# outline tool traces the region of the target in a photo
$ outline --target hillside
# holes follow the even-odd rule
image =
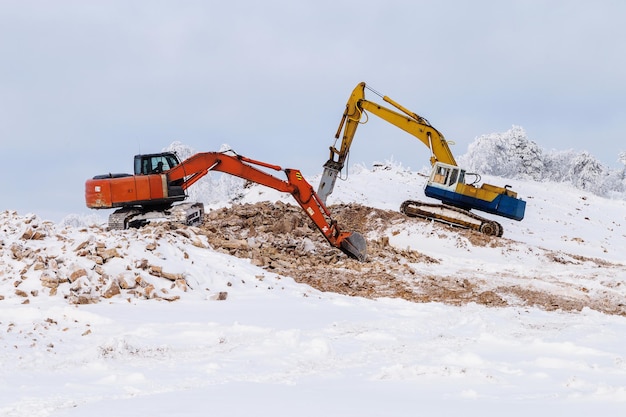
[[[441,411],[438,402],[445,399],[447,412],[472,404],[486,415],[496,415],[494,407],[525,403],[526,408],[510,409],[508,415],[548,407],[562,407],[573,415],[590,410],[614,416],[626,401],[626,357],[622,351],[626,336],[626,264],[622,255],[626,242],[626,201],[603,198],[564,184],[506,179],[528,204],[526,217],[521,223],[499,219],[505,230],[503,238],[489,238],[474,232],[402,216],[396,209],[404,199],[425,199],[422,193],[423,176],[390,162],[368,169],[356,165],[347,181],[339,181],[329,200],[331,210],[344,230],[360,231],[368,240],[368,262],[358,263],[329,246],[287,195],[229,178],[220,199],[209,204],[205,226],[193,228],[155,224],[139,230],[107,231],[103,225],[53,224],[28,213],[0,212],[0,356],[3,369],[0,411],[5,415],[117,415],[140,406],[151,415],[170,415],[167,409],[204,416],[208,407],[221,414],[248,415],[259,407],[276,415],[350,414],[355,415],[414,415],[407,398],[420,397],[426,410]],[[318,401],[303,413],[300,402]],[[485,177],[485,182],[504,183],[504,179]],[[258,405],[239,404],[241,396]],[[367,391],[377,395],[364,400]]]

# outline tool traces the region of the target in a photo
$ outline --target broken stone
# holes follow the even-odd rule
[[[108,298],[118,295],[121,293],[120,288],[116,280],[113,280],[108,287],[103,293],[103,297]]]
[[[181,290],[185,292],[189,289],[189,288],[186,281],[182,278],[175,280],[174,285]]]
[[[147,259],[142,259],[135,262],[135,266],[136,268],[145,270],[146,269],[149,267],[149,264]]]
[[[84,268],[80,268],[75,270],[70,274],[69,279],[72,283],[82,277],[86,277],[87,276],[87,272]]]
[[[144,288],[144,296],[147,298],[155,298],[157,294],[156,295],[156,290],[154,286],[155,285],[149,284]]]
[[[150,265],[148,268],[148,273],[155,276],[160,277],[162,276],[162,267],[154,265]]]
[[[103,260],[105,262],[114,257],[120,257],[120,255],[117,250],[116,248],[112,248],[108,249],[98,247],[96,251],[97,255],[101,257]]]
[[[11,251],[11,256],[13,259],[20,260],[24,257],[23,250],[23,248],[19,245],[14,243],[10,246],[9,250]]]
[[[124,274],[120,274],[117,278],[117,282],[119,286],[123,289],[127,290],[135,288],[137,285],[137,283],[134,277],[135,276],[131,276]]]
[[[149,285],[141,276],[137,276],[135,279],[136,284],[143,288],[147,287]]]
[[[74,250],[76,252],[78,252],[85,248],[86,248],[89,243],[89,240],[86,240],[79,244]]]
[[[224,291],[223,291],[216,294],[211,298],[214,300],[222,301],[227,299],[228,295],[228,293]]]
[[[224,240],[221,244],[220,246],[227,249],[246,249],[248,248],[248,244],[246,240],[241,239],[234,239],[230,240]]]
[[[82,294],[77,296],[69,297],[69,302],[73,304],[78,304],[82,305],[85,304],[95,304],[99,302],[99,297],[95,297],[88,295],[82,295]]]
[[[183,279],[183,274],[177,273],[170,273],[161,271],[161,277],[165,278],[169,280],[174,281],[178,280]]]
[[[34,229],[29,227],[23,234],[21,237],[22,240],[39,240],[43,239],[46,235],[45,233],[39,231],[33,230]]]
[[[58,287],[62,280],[58,278],[58,277],[55,272],[49,271],[43,271],[40,277],[41,285],[44,287],[50,288],[54,288]]]

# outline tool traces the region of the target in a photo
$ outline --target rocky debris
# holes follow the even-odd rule
[[[21,217],[14,211],[0,212],[0,283],[11,279],[15,288],[13,295],[28,303],[30,298],[45,295],[62,297],[72,304],[91,304],[115,297],[132,298],[145,298],[172,301],[177,300],[181,294],[189,290],[184,274],[168,270],[145,259],[132,259],[129,250],[131,243],[146,241],[146,253],[155,252],[161,239],[202,246],[201,238],[190,229],[181,232],[166,225],[149,226],[141,230],[133,230],[115,234],[97,227],[80,229],[78,239],[68,237],[67,229],[57,232],[53,223],[40,221],[36,216]],[[106,272],[112,269],[125,271],[112,275]],[[0,294],[0,300],[4,300],[8,294]],[[189,257],[182,249],[183,257]]]
[[[476,303],[488,306],[525,305],[554,310],[577,311],[587,307],[610,314],[626,315],[622,284],[612,280],[610,270],[625,267],[602,260],[534,248],[532,252],[554,265],[582,267],[608,271],[589,286],[568,284],[557,278],[540,277],[542,286],[528,286],[529,277],[521,275],[469,272],[467,276],[447,273],[445,262],[414,250],[398,248],[390,244],[390,238],[399,234],[409,225],[432,229],[435,238],[450,239],[460,251],[469,251],[476,248],[489,248],[497,256],[518,250],[515,242],[445,225],[435,224],[416,218],[408,218],[398,212],[371,208],[356,203],[330,206],[333,217],[344,231],[357,231],[367,238],[367,262],[350,259],[338,249],[331,247],[300,207],[279,202],[236,205],[206,213],[204,225],[199,228],[185,227],[159,223],[136,230],[110,232],[96,226],[77,230],[57,230],[53,224],[41,221],[35,216],[20,217],[14,212],[0,212],[0,282],[10,284],[1,286],[0,301],[10,297],[25,303],[44,295],[61,297],[74,304],[89,304],[115,298],[175,301],[191,290],[186,273],[167,269],[169,255],[194,263],[188,252],[190,247],[208,248],[244,259],[270,272],[289,277],[322,291],[369,298],[392,297],[417,302],[439,302],[457,305]],[[228,294],[222,291],[208,296],[214,300],[227,300]],[[176,251],[166,256],[162,251]]]
[[[397,248],[389,244],[389,236],[398,233],[403,223],[410,222],[426,225],[431,222],[417,218],[408,218],[398,212],[371,208],[354,203],[330,206],[331,214],[344,231],[357,231],[367,238],[368,261],[364,263],[349,259],[337,249],[332,248],[300,208],[279,201],[275,203],[265,202],[232,206],[207,213],[205,224],[201,228],[214,249],[239,257],[251,259],[252,263],[265,269],[289,277],[323,291],[370,298],[389,297],[401,298],[415,302],[440,302],[457,305],[475,303],[491,306],[505,306],[510,304],[535,306],[550,310],[580,311],[584,306],[611,314],[626,315],[626,307],[615,300],[614,295],[606,293],[591,294],[575,288],[553,293],[548,290],[522,290],[523,286],[498,286],[476,276],[461,278],[444,275],[423,274],[420,270],[423,265],[440,265],[439,260],[413,250]],[[460,250],[475,247],[496,248],[505,252],[516,243],[504,238],[498,238],[473,231],[440,224],[435,224],[442,237],[454,236]],[[547,260],[562,263],[565,258],[577,263],[589,262],[603,268],[622,267],[605,261],[564,254],[558,257],[549,251],[542,251]],[[497,283],[498,276],[492,278]]]

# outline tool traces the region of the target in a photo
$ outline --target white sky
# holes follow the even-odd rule
[[[478,135],[505,131],[518,124],[543,148],[587,150],[610,167],[618,167],[618,152],[626,150],[624,116],[626,112],[626,59],[622,45],[626,37],[626,3],[621,1],[485,1],[345,0],[286,1],[0,1],[0,140],[5,180],[0,182],[0,210],[16,209],[21,213],[33,212],[57,220],[69,213],[85,212],[83,183],[90,176],[107,172],[131,172],[134,153],[159,151],[176,139],[201,151],[215,151],[226,142],[242,155],[300,170],[310,176],[320,173],[346,102],[354,86],[361,80],[426,118],[450,140],[456,141],[455,155],[461,155]],[[349,162],[371,162],[392,157],[417,170],[428,163],[428,150],[401,131],[373,117],[357,133]]]

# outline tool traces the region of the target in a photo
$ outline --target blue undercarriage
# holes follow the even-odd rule
[[[425,188],[425,195],[439,200],[443,203],[467,210],[474,209],[485,212],[520,221],[524,217],[526,202],[522,200],[499,193],[493,201],[486,201],[473,197],[464,195],[428,185]]]

